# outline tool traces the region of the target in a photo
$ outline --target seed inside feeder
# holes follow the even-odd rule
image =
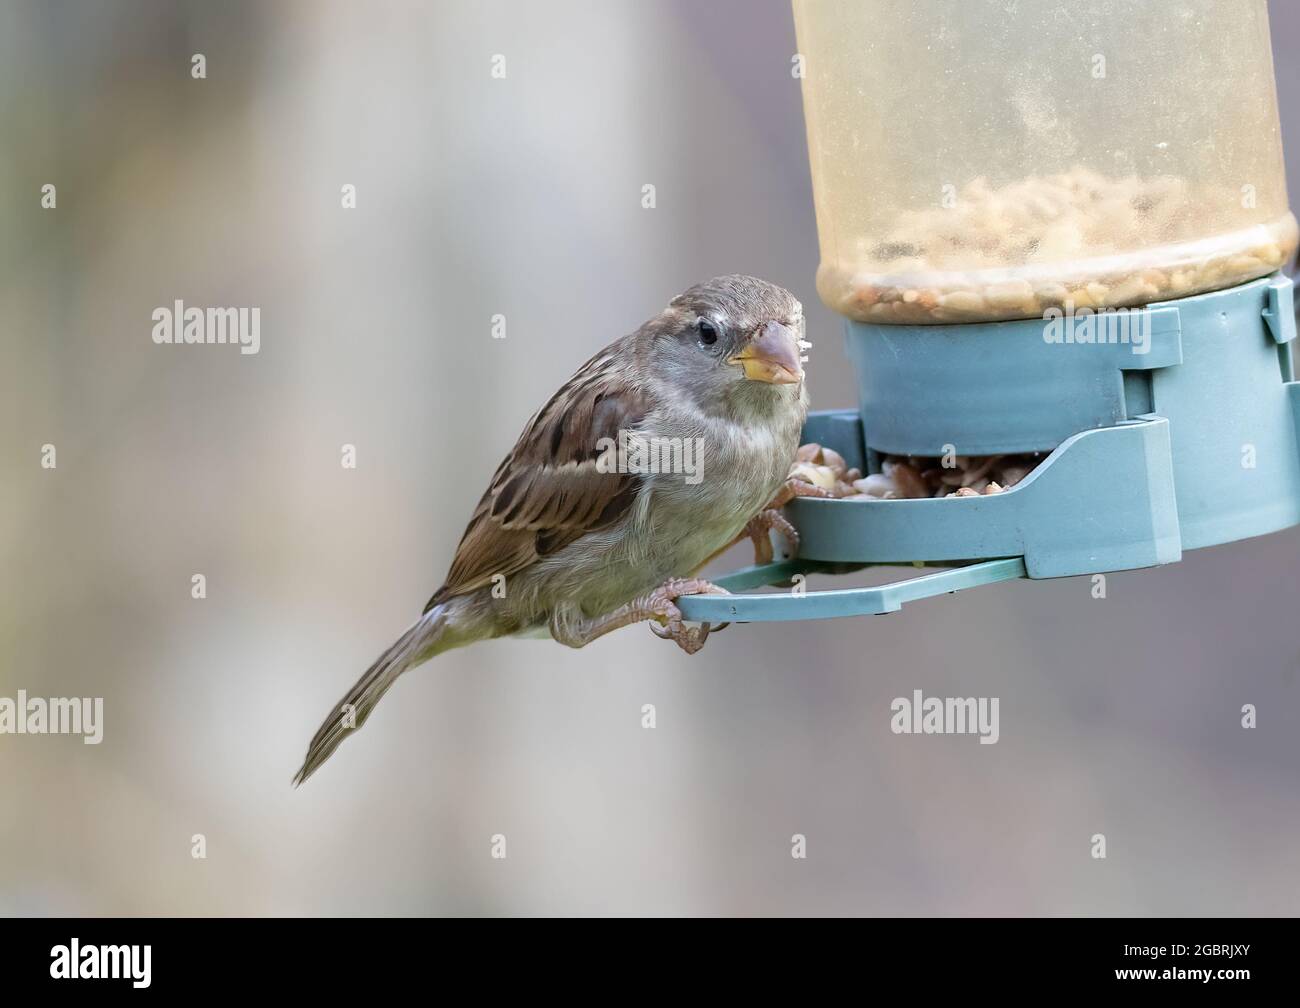
[[[1268,222],[1242,228],[1241,193],[1230,186],[1195,184],[1171,176],[1109,178],[1090,168],[1077,167],[1065,173],[1031,177],[996,188],[980,177],[962,186],[953,205],[899,211],[888,234],[859,237],[821,265],[817,286],[828,306],[859,322],[912,324],[977,322],[1039,317],[1049,309],[1094,310],[1142,305],[1235,286],[1278,270],[1294,257],[1300,235],[1290,212]]]
[[[858,470],[849,468],[841,455],[814,442],[800,447],[789,477],[820,487],[839,500],[879,500],[966,497],[997,494],[1018,484],[1047,457],[1047,453],[1028,453],[987,456],[923,457],[886,456],[882,461],[881,472],[863,476]]]

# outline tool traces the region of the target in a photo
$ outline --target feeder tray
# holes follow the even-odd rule
[[[837,450],[850,466],[875,473],[883,455],[927,456],[1051,452],[1025,479],[1001,493],[976,497],[882,500],[796,499],[787,510],[802,539],[799,558],[744,569],[713,581],[730,592],[791,583],[796,575],[845,573],[876,565],[922,563],[950,568],[884,586],[833,590],[683,597],[678,603],[686,619],[707,622],[813,619],[894,612],[905,602],[1015,578],[1041,579],[1128,570],[1175,562],[1187,551],[1300,525],[1300,389],[1293,358],[1296,322],[1292,280],[1278,273],[1238,287],[1133,309],[1125,320],[1129,342],[1097,342],[1099,317],[945,325],[846,324],[846,349],[858,377],[860,409],[811,413],[802,438]]]

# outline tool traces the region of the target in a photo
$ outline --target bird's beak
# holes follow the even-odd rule
[[[794,330],[775,321],[768,321],[757,335],[752,338],[742,351],[728,359],[728,363],[741,365],[747,379],[776,384],[789,384],[801,382],[804,376],[800,358],[799,336]]]

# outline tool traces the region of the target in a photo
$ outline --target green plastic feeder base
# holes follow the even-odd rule
[[[810,414],[803,437],[838,450],[853,467],[876,472],[881,455],[983,455],[1040,451],[1051,453],[1026,479],[1000,494],[976,497],[867,501],[799,499],[788,510],[803,539],[799,558],[738,572],[716,582],[731,591],[789,582],[797,574],[843,571],[878,564],[963,564],[954,568],[882,587],[813,592],[797,587],[784,593],[684,598],[680,604],[687,619],[714,622],[806,619],[889,612],[908,601],[1017,577],[1050,578],[1139,568],[1178,561],[1182,552],[1300,525],[1300,383],[1295,380],[1292,346],[1296,333],[1292,281],[1279,274],[1241,286],[1110,316],[946,326],[888,326],[848,323],[845,342],[858,377],[860,409]]]

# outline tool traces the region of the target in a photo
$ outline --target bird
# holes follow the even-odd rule
[[[543,636],[577,649],[614,630],[642,621],[692,655],[703,646],[711,627],[686,625],[675,601],[686,595],[726,593],[695,575],[708,561],[745,537],[754,541],[757,561],[771,558],[771,531],[783,535],[793,556],[799,535],[778,509],[795,496],[825,496],[820,489],[788,478],[809,404],[803,366],[807,348],[802,305],[788,290],[752,276],[725,275],[691,287],[671,300],[663,311],[592,357],[532,416],[473,511],[445,578],[418,618],[371,666],[331,711],[312,739],[293,786],[303,784],[366,719],[400,674],[446,651],[502,636]]]

